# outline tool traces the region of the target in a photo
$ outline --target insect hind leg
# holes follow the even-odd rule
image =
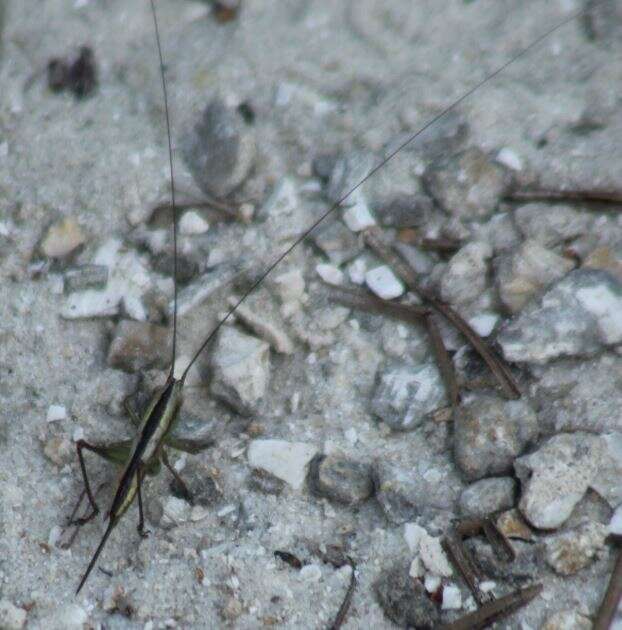
[[[139,522],[137,528],[138,534],[143,538],[147,538],[150,532],[144,528],[144,522],[145,524],[144,516],[142,496],[142,481],[145,475],[143,468],[139,466],[137,473],[137,492],[138,498],[139,518]]]
[[[167,456],[166,451],[162,448],[161,454],[161,458],[164,464],[171,473],[179,487],[185,499],[190,505],[194,505],[192,494],[183,480],[177,471],[173,467],[170,463]]]

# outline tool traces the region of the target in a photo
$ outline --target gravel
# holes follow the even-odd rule
[[[466,483],[515,472],[521,480],[515,503],[533,527],[530,543],[517,538],[518,561],[503,566],[483,540],[473,546],[486,578],[505,590],[529,579],[544,582],[544,595],[514,614],[511,625],[538,628],[557,613],[573,619],[593,618],[611,570],[610,542],[577,573],[561,576],[545,565],[545,541],[587,521],[607,523],[620,503],[618,296],[622,226],[617,212],[585,203],[523,204],[502,199],[511,178],[517,186],[615,189],[619,184],[622,120],[618,101],[620,41],[618,12],[565,26],[435,125],[375,175],[331,217],[326,233],[295,248],[263,285],[261,296],[206,349],[188,375],[178,431],[204,440],[193,453],[170,457],[202,502],[192,507],[180,497],[167,470],[146,480],[143,488],[150,538],[138,539],[134,507],[115,531],[80,597],[72,593],[103,532],[99,518],[79,530],[70,551],[54,546],[74,531],[62,529],[82,487],[74,439],[100,444],[132,438],[135,429],[123,411],[126,397],[164,382],[168,365],[155,358],[145,373],[132,372],[142,360],[124,346],[121,363],[107,364],[116,331],[138,324],[170,328],[172,295],[168,160],[158,60],[148,2],[27,2],[0,7],[0,121],[0,390],[3,463],[0,467],[0,625],[40,628],[327,627],[333,622],[349,580],[307,551],[337,546],[356,563],[357,585],[344,627],[388,628],[419,615],[431,627],[466,613],[471,602],[460,577],[408,576],[414,558],[403,538],[403,523],[414,523],[439,540],[459,516]],[[230,22],[219,22],[204,1],[158,1],[170,105],[177,191],[187,216],[179,223],[179,365],[186,364],[235,296],[242,296],[276,258],[344,192],[443,108],[582,3],[447,3],[367,0],[343,3],[247,2]],[[415,267],[422,285],[443,294],[519,367],[522,400],[495,402],[496,413],[462,446],[484,445],[459,461],[456,434],[471,397],[496,396],[462,390],[464,402],[454,418],[448,409],[425,330],[329,304],[315,268],[328,262],[343,272],[343,282],[365,283],[365,273],[382,265],[356,232],[377,220]],[[408,406],[393,411],[385,395],[382,423],[374,409],[377,387],[398,362],[436,391],[409,419]],[[44,73],[49,59],[72,59],[83,45],[91,50],[98,77],[89,94],[51,93]],[[528,302],[509,307],[506,278],[497,275],[499,257],[520,257],[535,240],[535,285]],[[320,498],[307,483],[310,463],[319,452],[339,462]],[[546,518],[546,487],[556,488],[560,475],[573,481],[557,519]],[[85,462],[95,488],[119,473],[89,452]],[[283,548],[304,559],[307,580],[272,555]],[[167,355],[170,339],[163,331],[155,342],[145,338],[146,359]],[[578,435],[571,466],[559,442]],[[101,490],[102,513],[109,507],[113,483]],[[65,408],[65,417],[46,422],[52,405]],[[348,504],[368,491],[372,467],[375,497]],[[474,248],[481,275],[464,266]],[[206,191],[223,198],[196,208]],[[597,463],[591,480],[574,475]],[[463,348],[464,340],[452,334],[451,351]],[[601,512],[589,508],[597,495]]]

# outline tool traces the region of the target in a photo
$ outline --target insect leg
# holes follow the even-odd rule
[[[144,517],[141,486],[142,488],[142,481],[144,477],[144,473],[143,469],[140,465],[136,473],[137,477],[137,492],[138,498],[139,518],[139,522],[137,528],[139,535],[143,538],[147,538],[149,534],[149,531],[145,530],[144,523]]]
[[[75,519],[70,519],[70,524],[75,525],[83,525],[93,519],[99,512],[99,508],[97,505],[89,483],[88,476],[82,452],[83,448],[89,450],[103,457],[106,457],[106,448],[92,445],[83,440],[77,440],[76,445],[77,452],[84,483],[84,489],[91,505],[92,509],[91,513],[83,517]],[[73,518],[82,500],[82,495],[72,515]]]
[[[187,486],[179,474],[172,466],[169,461],[165,450],[163,448],[161,452],[161,457],[164,464],[172,474],[175,480],[179,486],[183,495],[187,502],[193,505],[193,500],[192,495]]]

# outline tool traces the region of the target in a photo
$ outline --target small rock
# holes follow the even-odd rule
[[[162,514],[159,525],[165,529],[171,529],[190,521],[191,511],[191,506],[186,500],[173,496],[168,496],[162,506]]]
[[[369,227],[376,225],[376,222],[363,195],[358,190],[350,197],[351,205],[343,212],[343,219],[348,228],[354,232],[359,232]]]
[[[425,415],[446,404],[445,386],[437,367],[433,364],[426,364],[414,366],[401,362],[390,362],[381,366],[377,373],[377,383],[371,406],[372,412],[395,431],[406,431],[414,429],[423,422]]]
[[[512,538],[527,541],[529,542],[535,540],[534,532],[527,524],[517,509],[511,509],[499,515],[496,525],[507,538]]]
[[[255,142],[251,127],[246,124],[243,118],[236,109],[227,107],[221,100],[214,99],[206,107],[191,131],[186,133],[182,140],[181,152],[185,161],[197,184],[206,193],[221,198],[230,194],[244,181],[253,165],[256,153]]]
[[[460,485],[455,478],[449,478],[441,471],[435,471],[439,474],[426,477],[411,470],[405,471],[399,467],[383,461],[375,463],[374,472],[374,479],[375,495],[387,519],[394,524],[402,524],[412,520],[424,513],[431,511],[452,509],[460,490]],[[420,467],[425,467],[429,472],[432,467],[424,463]]]
[[[261,469],[253,469],[249,477],[248,482],[249,488],[264,494],[277,496],[281,494],[285,487],[285,482],[273,475]]]
[[[375,165],[375,160],[373,154],[362,152],[356,152],[339,158],[334,163],[326,189],[326,194],[329,200],[334,203],[338,202],[364,178],[371,172]],[[360,199],[365,206],[367,205],[362,194],[357,192],[344,203],[350,205]]]
[[[189,235],[187,236],[203,234],[209,230],[209,224],[200,214],[195,211],[188,211],[184,213],[179,221],[179,233],[183,235]]]
[[[339,268],[333,265],[320,263],[316,267],[316,271],[323,281],[331,285],[338,286],[343,284],[344,280],[344,274]]]
[[[296,490],[300,490],[303,486],[307,472],[307,466],[316,453],[316,448],[310,444],[273,439],[258,439],[250,442],[247,453],[248,462],[250,466],[264,470],[287,483]]]
[[[305,224],[308,220],[308,210],[305,204],[301,203],[296,182],[292,178],[285,177],[274,189],[258,213],[266,219],[274,240],[282,241],[299,237],[300,226]]]
[[[468,323],[475,331],[478,334],[482,337],[488,337],[492,333],[500,318],[496,313],[484,312],[468,319]]]
[[[513,253],[501,257],[495,261],[496,273],[496,280],[500,298],[506,308],[512,313],[518,313],[534,297],[550,284],[563,278],[574,266],[573,261],[558,255],[547,249],[535,240],[527,240]]]
[[[310,484],[315,493],[320,496],[324,496],[330,500],[349,505],[355,505],[363,502],[373,494],[372,468],[369,464],[361,463],[339,455],[329,455],[315,458],[310,467],[309,478]]]
[[[524,449],[531,442],[537,437],[539,429],[536,415],[524,400],[507,401],[489,394],[471,394],[459,409],[454,424],[454,454],[456,463],[468,479],[474,480],[493,475],[501,475],[511,472],[514,460]]]
[[[512,215],[508,212],[496,213],[485,224],[477,224],[473,226],[474,232],[474,238],[479,241],[484,241],[490,243],[495,254],[506,253],[517,248],[523,240],[513,221]]]
[[[243,322],[248,328],[267,341],[276,352],[283,354],[292,354],[294,351],[294,344],[283,328],[282,320],[279,325],[275,320],[279,319],[278,314],[272,313],[272,317],[267,316],[267,312],[263,309],[255,308],[247,302],[240,304],[238,296],[232,296],[227,300],[231,307],[237,306],[235,314],[236,318]]]
[[[622,283],[622,243],[618,243],[612,246],[602,246],[592,249],[588,255],[584,259],[582,263],[582,267],[593,269],[600,269],[609,272],[618,282]]]
[[[429,598],[422,583],[409,577],[408,567],[399,563],[388,569],[384,570],[374,584],[374,589],[380,605],[388,618],[402,628],[414,627],[422,630],[431,629],[437,626],[439,619],[438,610]]]
[[[607,527],[599,523],[587,522],[576,528],[564,532],[546,540],[546,560],[549,565],[556,573],[566,576],[574,574],[588,566],[605,546],[605,539],[607,535]]]
[[[12,602],[7,599],[2,599],[0,602],[0,627],[6,630],[20,630],[25,627],[27,615],[27,612],[22,608],[16,607]]]
[[[211,508],[223,499],[223,493],[217,481],[214,470],[200,464],[196,463],[184,468],[181,475],[191,496],[193,505]],[[187,500],[187,497],[182,487],[178,484],[177,480],[173,479],[170,484],[170,490],[175,498]]]
[[[609,533],[617,535],[622,537],[622,504],[617,507],[612,516],[609,525]]]
[[[556,529],[567,520],[575,506],[583,496],[599,471],[599,462],[604,457],[603,444],[597,436],[581,432],[570,434],[561,434],[553,437],[535,452],[517,459],[514,464],[515,471],[522,484],[522,495],[518,507],[530,524],[540,529]]]
[[[108,283],[103,290],[90,289],[74,292],[68,295],[61,312],[62,317],[69,319],[115,316],[122,310],[131,318],[142,321],[147,320],[147,310],[143,302],[144,296],[153,289],[153,281],[146,257],[138,255],[135,251],[125,249],[121,241],[117,239],[108,239],[97,251],[92,261],[93,266],[105,266],[108,270]]]
[[[372,292],[382,299],[389,300],[399,297],[404,293],[404,288],[403,283],[399,280],[388,266],[384,265],[368,270],[365,275],[365,282]]]
[[[44,444],[44,453],[48,459],[58,466],[61,467],[71,462],[75,457],[76,453],[74,445],[66,438],[59,436],[53,436]]]
[[[508,173],[504,167],[488,158],[484,152],[477,148],[470,148],[463,152],[437,161],[428,168],[424,174],[424,182],[429,193],[446,211],[453,215],[472,219],[485,218],[493,212],[500,198],[508,187],[509,181]]]
[[[592,630],[592,623],[589,618],[575,611],[562,611],[555,614],[548,618],[544,624],[540,628],[540,630]]]
[[[244,609],[242,602],[238,598],[234,596],[230,596],[222,608],[220,612],[222,618],[227,621],[232,622],[236,620],[243,613]]]
[[[41,620],[39,624],[47,630],[82,630],[88,619],[88,614],[82,607],[76,604],[65,604],[55,609],[52,615]]]
[[[63,276],[64,286],[64,292],[67,294],[91,289],[100,290],[104,289],[108,281],[108,268],[102,265],[96,265],[88,264],[78,266],[65,271]]]
[[[515,171],[521,171],[523,168],[523,162],[519,155],[512,149],[508,147],[504,147],[499,150],[496,157],[496,160],[508,168]]]
[[[498,340],[506,360],[542,364],[563,356],[584,356],[593,354],[609,346],[616,345],[622,342],[622,285],[606,272],[587,269],[578,269],[571,272],[553,286],[536,302],[530,304],[501,331]]]
[[[235,328],[224,326],[219,333],[211,359],[212,377],[210,388],[213,395],[230,405],[240,414],[248,416],[256,412],[263,399],[268,383],[270,372],[269,345],[265,342],[240,332]]]
[[[67,257],[86,242],[86,237],[82,230],[75,220],[71,218],[66,218],[55,223],[49,227],[40,245],[41,253],[45,256],[51,258],[63,258]]]
[[[427,571],[434,575],[442,577],[449,577],[454,574],[452,568],[442,547],[440,538],[429,535],[425,529],[415,523],[406,523],[404,527],[404,537],[409,548],[412,553],[416,554]]]
[[[482,479],[472,484],[464,490],[460,497],[459,503],[461,512],[464,516],[484,516],[502,510],[511,508],[514,505],[517,487],[516,481],[510,477],[498,477],[492,478]]]
[[[450,260],[441,281],[440,288],[442,299],[452,304],[464,304],[472,302],[487,288],[487,262],[491,257],[493,252],[489,244],[482,242],[471,242],[460,249]]]
[[[313,583],[319,582],[322,576],[322,572],[320,567],[316,564],[309,564],[302,567],[299,573],[299,578],[301,581]]]
[[[280,299],[284,304],[298,301],[303,297],[305,290],[305,282],[301,269],[293,269],[281,274],[274,279],[274,285]]]
[[[46,420],[48,423],[67,419],[67,412],[65,407],[61,405],[50,405],[47,412]]]
[[[517,208],[514,213],[515,223],[525,238],[533,240],[548,248],[588,233],[593,222],[593,216],[585,212],[580,212],[569,206],[563,205],[552,205],[548,203],[530,203]]]
[[[452,584],[444,586],[443,591],[442,598],[442,610],[456,610],[462,608],[462,602],[460,589],[456,586]]]
[[[333,221],[312,235],[312,239],[318,247],[329,259],[333,264],[338,266],[351,260],[357,256],[362,250],[362,246],[357,236],[340,221]]]
[[[167,327],[145,322],[123,320],[117,325],[108,353],[107,362],[110,367],[132,373],[152,368],[165,369],[169,364],[172,354],[172,334]]]
[[[374,213],[379,219],[380,224],[386,227],[398,228],[420,228],[426,226],[430,216],[434,210],[434,205],[430,197],[424,194],[402,194],[389,201],[374,207]]]

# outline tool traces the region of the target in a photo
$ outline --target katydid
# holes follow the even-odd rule
[[[150,0],[159,59],[168,141],[174,261],[173,279],[174,284],[173,335],[171,366],[165,385],[155,393],[140,420],[130,413],[138,425],[138,431],[133,441],[127,440],[104,446],[92,445],[80,439],[77,443],[77,452],[91,511],[88,515],[72,522],[80,525],[89,521],[100,511],[89,483],[82,451],[89,450],[122,467],[114,496],[107,513],[108,524],[100,542],[78,586],[76,594],[82,589],[114,528],[137,497],[139,512],[138,533],[145,536],[142,490],[142,483],[146,477],[158,473],[163,463],[174,476],[189,498],[189,494],[179,475],[170,464],[166,451],[167,447],[194,452],[200,447],[191,441],[175,439],[171,434],[182,405],[182,391],[189,371],[222,326],[227,322],[237,309],[280,263],[350,196],[398,154],[438,121],[456,108],[474,93],[560,28],[586,11],[576,12],[550,29],[485,78],[475,85],[390,152],[370,170],[368,174],[332,205],[294,240],[258,277],[218,322],[201,344],[178,379],[174,373],[177,339],[177,219],[178,209],[176,205],[171,136],[164,66],[154,0]],[[470,326],[461,320],[464,330],[472,332]],[[512,390],[513,386],[510,382],[508,389]]]

